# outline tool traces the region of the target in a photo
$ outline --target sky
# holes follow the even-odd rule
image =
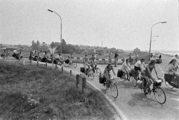
[[[179,23],[179,4],[178,0],[0,0],[0,43],[7,44],[22,44],[31,45],[33,39],[35,41],[45,42],[49,44],[52,42],[60,42],[61,25],[61,21],[59,17],[54,13],[47,11],[47,9],[51,9],[60,15],[62,19],[62,37],[67,43],[71,44],[86,45],[95,46],[114,47],[120,49],[128,50],[132,50],[137,47],[142,50],[148,50],[150,41],[151,29],[152,25],[159,22],[167,21],[167,24],[158,24],[153,26],[152,32],[152,36],[160,36],[158,37],[152,37],[152,50],[179,50]]]

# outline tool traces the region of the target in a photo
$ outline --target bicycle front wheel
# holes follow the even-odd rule
[[[72,63],[73,67],[76,68],[77,67],[77,63]]]
[[[92,80],[94,79],[94,75],[93,71],[89,71],[88,73],[88,77]]]
[[[132,77],[132,81],[131,82],[133,87],[136,87],[137,85],[137,80],[136,79]]]
[[[158,103],[163,104],[166,102],[166,97],[165,93],[160,87],[156,87],[154,90],[154,94],[155,98],[156,99]]]
[[[97,74],[101,73],[101,72],[100,68],[96,68],[96,72]]]
[[[116,99],[118,96],[118,89],[116,84],[114,83],[113,85],[112,83],[110,87],[111,91],[112,97]]]

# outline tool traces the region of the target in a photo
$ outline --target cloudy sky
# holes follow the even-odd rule
[[[153,27],[153,36],[157,35],[160,37],[153,37],[152,49],[159,50],[179,50],[179,31],[178,27],[179,17],[178,11],[179,7],[178,0],[0,0],[0,42],[7,44],[25,44],[30,45],[33,40],[38,40],[41,42],[45,42],[49,44],[53,41],[56,42],[60,42],[60,18],[54,13],[48,12],[47,9],[53,10],[60,14],[62,18],[62,36],[67,43],[73,44],[77,44],[97,46],[101,46],[103,40],[103,46],[119,48],[120,49],[131,50],[137,47],[143,50],[148,50],[149,46],[151,26],[158,22],[168,21],[166,24],[158,24]]]

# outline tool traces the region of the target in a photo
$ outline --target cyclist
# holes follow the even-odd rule
[[[125,59],[122,65],[121,69],[123,73],[121,74],[125,75],[123,74],[127,74],[128,77],[129,75],[129,74],[132,68],[131,67],[129,61],[129,59]]]
[[[135,63],[134,68],[136,74],[138,77],[139,72],[143,71],[142,70],[142,65],[145,69],[145,62],[144,64],[145,58],[144,60],[143,58],[139,60]]]
[[[174,84],[173,81],[175,79],[179,80],[179,75],[177,71],[179,67],[178,66],[177,61],[175,57],[173,57],[170,61],[166,69],[166,74],[168,75],[164,75],[168,77],[166,78],[169,84],[173,85],[171,86],[176,86],[175,82]]]
[[[148,91],[147,92],[147,88],[149,91],[149,88],[152,83],[152,80],[153,82],[157,80],[158,79],[154,78],[154,76],[152,76],[152,70],[154,69],[156,75],[158,78],[158,74],[156,70],[155,65],[156,61],[153,59],[151,59],[145,69],[144,74],[144,79],[145,77],[144,84],[144,91],[145,95],[146,95]]]
[[[111,81],[112,77],[112,75],[110,73],[111,69],[112,70],[114,75],[116,76],[116,75],[112,66],[110,62],[106,67],[104,71],[104,76],[106,80],[106,85],[108,89],[110,86]]]
[[[72,65],[73,57],[72,53],[71,55],[70,53],[69,60],[70,65]]]
[[[93,54],[91,58],[90,57],[90,62],[92,69],[92,70],[95,74],[95,58]]]
[[[63,65],[64,59],[61,53],[59,53],[59,61],[61,65],[62,63]]]
[[[48,57],[47,52],[46,50],[43,54],[43,57],[41,61],[43,62],[47,62],[48,61]]]
[[[83,57],[83,62],[85,70],[86,76],[88,72],[88,71],[90,68],[89,59],[87,54],[86,53],[84,59]]]

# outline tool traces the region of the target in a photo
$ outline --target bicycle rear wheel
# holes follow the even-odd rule
[[[130,82],[132,82],[132,86],[135,87],[137,86],[137,80],[136,79],[132,77],[132,81]]]
[[[88,73],[88,77],[92,80],[94,79],[94,74],[92,70],[91,69]]]
[[[118,89],[116,84],[114,82],[113,85],[112,83],[110,87],[111,91],[112,97],[116,99],[118,96]]]
[[[156,99],[158,103],[163,104],[166,102],[166,97],[165,93],[160,87],[156,87],[155,89],[154,87],[154,93],[155,99]]]
[[[101,73],[101,72],[100,68],[96,68],[96,72],[97,74]]]

